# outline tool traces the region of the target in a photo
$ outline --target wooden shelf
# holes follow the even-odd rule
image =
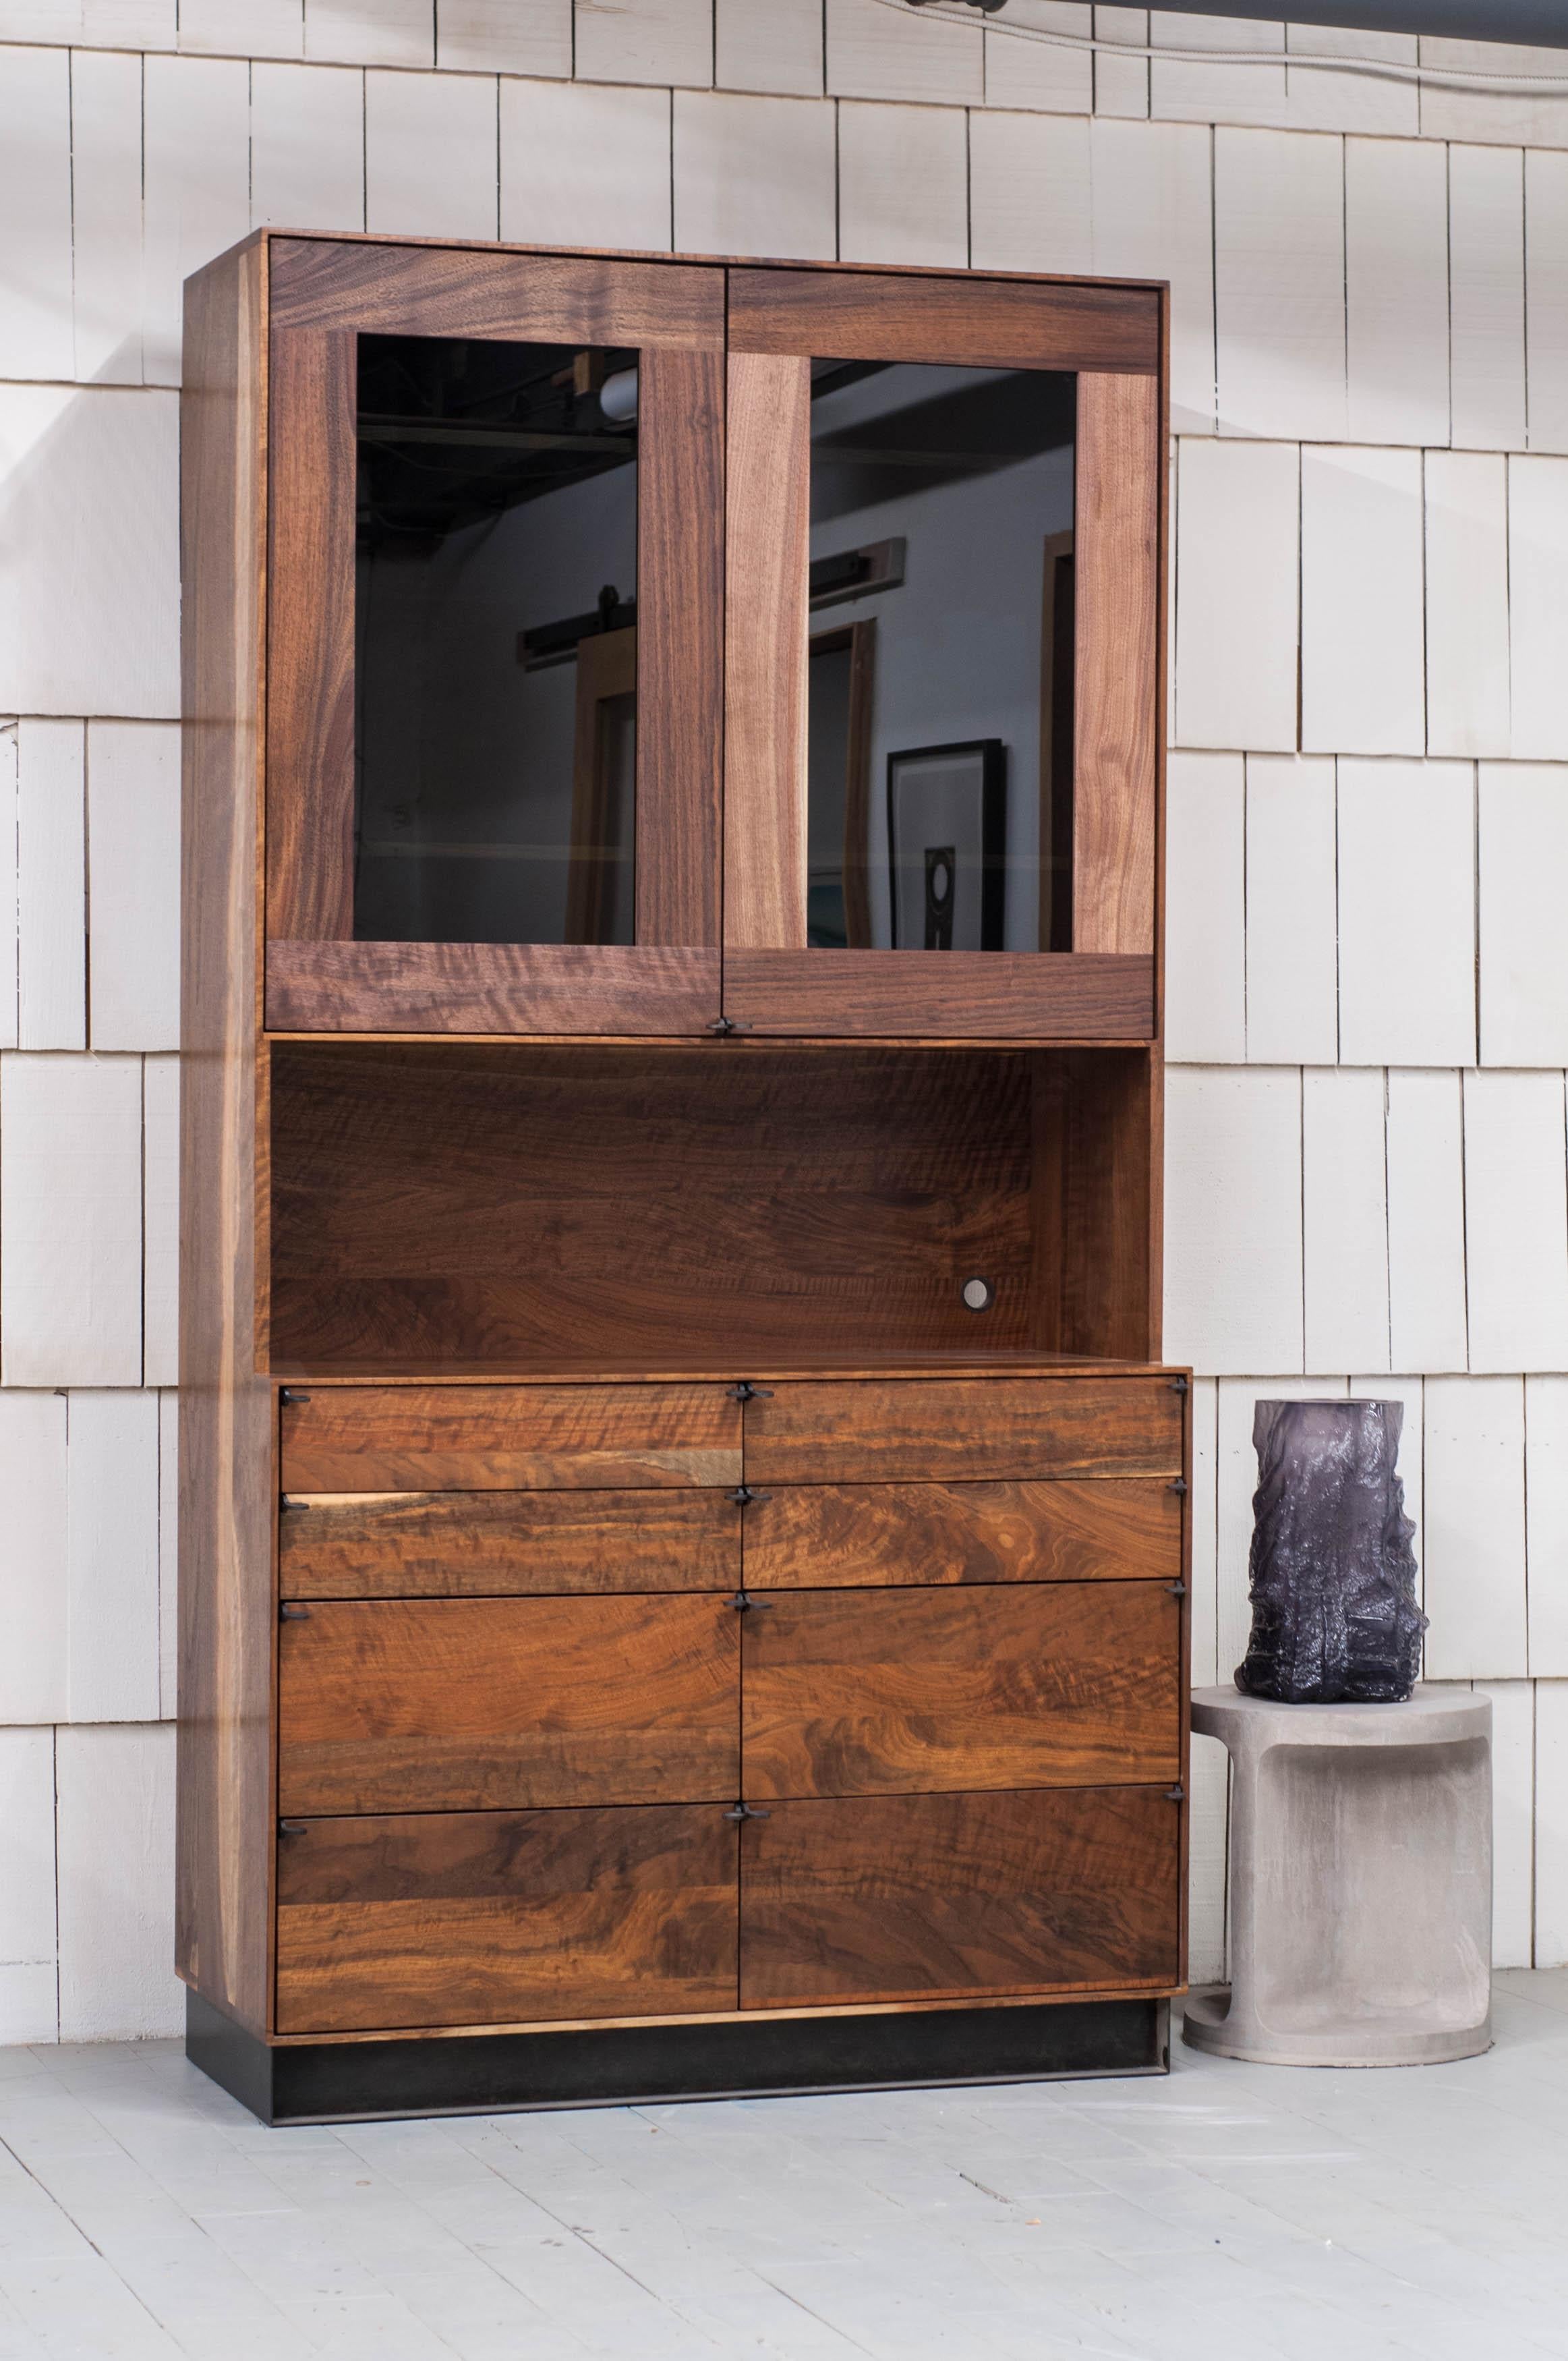
[[[708,1355],[682,1360],[572,1360],[562,1356],[532,1362],[474,1360],[449,1364],[429,1361],[273,1363],[267,1373],[280,1386],[421,1385],[672,1382],[675,1383],[828,1379],[942,1376],[980,1378],[994,1376],[1097,1377],[1113,1375],[1183,1377],[1190,1374],[1172,1365],[1087,1356],[1003,1350],[989,1354],[930,1353],[877,1356],[847,1351],[841,1357],[819,1355],[796,1360],[769,1356],[718,1361]]]

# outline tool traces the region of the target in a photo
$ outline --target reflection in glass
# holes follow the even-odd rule
[[[629,944],[634,936],[637,492],[636,352],[570,346],[366,336],[359,338],[356,591],[355,931],[358,939]]]
[[[820,360],[812,363],[810,644],[808,669],[808,942],[818,947],[1036,950],[1069,948],[1072,709],[1072,543],[1076,380],[1064,373]]]
[[[868,827],[871,696],[875,653],[876,621],[868,616],[839,628],[813,632],[809,641],[807,907],[808,939],[813,945],[841,947],[868,940],[867,871],[863,852]]]
[[[992,739],[944,747],[891,753],[888,758],[888,815],[893,946],[926,950],[992,950],[1005,948],[1006,746]]]

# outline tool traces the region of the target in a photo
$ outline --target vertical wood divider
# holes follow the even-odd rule
[[[737,949],[804,949],[806,941],[806,702],[810,412],[810,360],[802,357],[731,353],[729,364],[729,449],[726,554],[726,747],[724,888],[725,944]]]
[[[636,939],[639,945],[708,948],[719,943],[723,664],[724,361],[722,352],[643,346],[640,358],[638,683]]]
[[[1085,373],[1079,379],[1076,521],[1076,630],[1073,950],[1149,954],[1154,950],[1157,797],[1158,565],[1159,386],[1155,376]]]
[[[278,939],[345,940],[353,939],[354,717],[356,561],[356,337],[336,329],[274,329],[270,338],[270,500],[267,819],[269,935]]]

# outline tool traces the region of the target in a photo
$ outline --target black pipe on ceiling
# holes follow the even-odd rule
[[[1185,13],[1272,22],[1287,21],[1341,28],[1455,38],[1568,49],[1568,0],[1288,0],[1288,7],[1277,0],[1184,0]],[[1005,20],[1007,0],[967,0],[967,4]],[[1157,8],[1151,18],[1150,44],[1160,47]]]
[[[1284,20],[1350,29],[1418,34],[1568,49],[1568,0],[1290,0],[1288,11],[1273,0],[1183,0],[1190,13],[1278,22]],[[1151,22],[1150,43],[1158,47],[1157,15]]]

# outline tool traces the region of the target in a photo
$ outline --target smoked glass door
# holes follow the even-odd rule
[[[297,240],[272,246],[268,796],[269,1022],[274,1028],[652,1035],[698,1032],[718,1018],[718,809],[723,280],[717,269]]]
[[[755,1031],[1134,1039],[1152,1034],[1158,579],[1159,298],[1154,290],[1069,289],[972,278],[738,269],[729,280],[725,1012]]]
[[[635,942],[638,350],[540,341],[361,335],[358,340],[356,529],[354,934],[364,941],[627,945]]]

